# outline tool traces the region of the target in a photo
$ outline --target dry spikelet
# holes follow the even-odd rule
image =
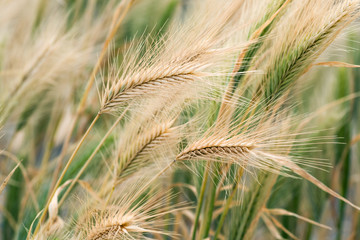
[[[5,178],[0,186],[0,196],[2,192],[5,188],[12,176],[15,172],[18,167],[19,167],[21,163],[19,162],[11,171]]]
[[[64,230],[65,223],[63,219],[58,215],[59,207],[58,201],[58,197],[61,192],[71,181],[72,180],[68,180],[57,189],[55,194],[53,198],[52,197],[51,202],[49,206],[49,218],[42,228],[41,228],[39,233],[34,236],[29,236],[28,234],[28,239],[39,240],[51,239],[54,238],[63,232]],[[30,227],[29,234],[31,235],[31,229]],[[34,220],[35,221],[36,217]]]

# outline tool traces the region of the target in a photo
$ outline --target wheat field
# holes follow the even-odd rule
[[[229,240],[308,239],[353,240],[360,239],[360,150],[360,0],[0,0],[0,240],[34,239],[38,240],[153,239]]]

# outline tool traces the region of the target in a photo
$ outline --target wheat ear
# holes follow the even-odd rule
[[[150,159],[143,158],[150,153],[158,146],[162,144],[173,135],[175,128],[171,128],[174,121],[169,121],[171,122],[161,124],[152,128],[150,131],[141,134],[135,142],[126,153],[119,155],[120,164],[117,170],[116,177],[121,181],[125,178],[133,174],[150,163]]]
[[[148,184],[146,188],[141,186],[145,183],[142,181],[138,181],[136,182],[124,187],[122,190],[123,193],[117,201],[111,206],[104,210],[98,211],[94,214],[88,214],[89,216],[86,220],[85,226],[83,232],[79,235],[86,237],[87,240],[104,239],[138,239],[142,238],[147,234],[152,234],[169,235],[169,232],[162,230],[162,227],[168,224],[162,219],[165,215],[184,209],[185,205],[181,203],[174,206],[168,206],[167,202],[171,200],[173,196],[168,192],[160,192],[156,190],[147,192]]]
[[[292,41],[288,46],[282,46],[283,50],[277,52],[275,58],[270,62],[270,66],[264,75],[258,91],[263,90],[266,100],[270,102],[277,98],[288,89],[294,82],[298,78],[307,71],[312,62],[324,51],[340,32],[358,16],[359,12],[359,3],[353,2],[336,10],[335,16],[324,26],[314,32],[312,36],[309,37],[308,31],[315,31],[311,29],[306,29],[307,25],[297,31],[301,33],[295,37],[300,38]],[[309,21],[314,21],[314,19],[310,19]]]
[[[344,202],[358,210],[360,210],[360,208],[325,185],[294,162],[293,162],[291,158],[275,149],[289,146],[289,143],[284,142],[273,143],[274,153],[271,151],[271,147],[266,150],[265,145],[261,146],[261,143],[253,140],[246,143],[246,140],[239,141],[239,139],[223,139],[214,137],[212,138],[204,139],[191,145],[177,156],[176,159],[180,161],[183,160],[193,160],[197,158],[200,159],[212,161],[222,161],[227,160],[238,165],[243,168],[248,165],[255,168],[263,170],[278,172],[284,167],[291,170],[294,173],[309,181],[324,191],[336,198]],[[271,141],[276,141],[276,139],[272,139],[269,143],[271,146]],[[295,141],[293,144],[296,145]]]

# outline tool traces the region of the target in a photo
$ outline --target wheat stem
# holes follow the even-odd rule
[[[210,168],[215,172],[215,177],[212,182],[211,180],[209,183],[210,185],[208,190],[209,192],[209,199],[207,202],[206,208],[204,210],[204,218],[201,227],[200,231],[201,235],[200,235],[202,240],[208,238],[210,230],[213,217],[216,195],[217,185],[219,182],[219,170],[221,167],[218,163],[214,162],[211,162]]]
[[[78,119],[83,112],[85,105],[87,99],[94,82],[97,73],[105,56],[110,43],[114,37],[121,23],[135,0],[130,0],[128,4],[126,5],[125,9],[117,22],[115,21],[119,16],[121,8],[123,7],[121,3],[115,12],[112,20],[113,22],[111,29],[106,39],[99,57],[93,70],[91,74],[84,92],[81,99],[74,117],[71,123],[69,130],[66,135],[62,150],[59,157],[57,161],[58,161],[57,166],[54,172],[51,187],[56,179],[61,169],[62,163],[62,159],[64,158],[68,148],[72,134],[74,130]]]
[[[195,240],[196,238],[196,233],[199,220],[200,214],[202,208],[204,197],[206,187],[208,179],[209,171],[209,166],[210,162],[207,162],[207,164],[205,168],[205,171],[201,187],[200,192],[200,193],[196,210],[195,219],[193,226],[192,236],[192,240]]]
[[[42,165],[42,171],[45,172],[48,168],[49,162],[54,144],[54,139],[61,117],[61,116],[58,112],[58,107],[59,103],[57,102],[56,102],[52,111],[50,118],[49,124],[46,135],[45,140],[46,145],[45,146],[45,150],[41,161]]]
[[[75,177],[72,181],[70,185],[67,189],[63,196],[59,202],[59,207],[63,203],[67,196],[70,192],[81,176],[82,174],[95,156],[102,146],[106,140],[110,135],[112,132],[122,119],[127,111],[128,108],[123,111],[123,112],[117,119],[111,127],[104,136],[100,142],[94,150],[91,155],[86,161],[79,171]]]
[[[95,118],[93,120],[89,127],[85,133],[76,147],[74,151],[71,156],[62,172],[62,173],[57,181],[49,198],[48,199],[47,203],[36,227],[35,230],[34,234],[35,234],[39,231],[41,223],[45,218],[47,211],[47,210],[54,195],[57,189],[60,185],[62,180],[64,177],[66,172],[69,168],[70,165],[73,161],[77,153],[85,139],[88,135],[98,119],[99,119],[100,115],[101,114],[97,114]]]
[[[219,235],[230,207],[232,201],[237,189],[238,183],[240,181],[244,171],[244,168],[240,167],[238,171],[236,177],[235,175],[235,180],[232,187],[230,196],[228,198],[226,201],[224,210],[223,211],[218,224],[214,237],[214,240],[216,240],[218,236]]]

